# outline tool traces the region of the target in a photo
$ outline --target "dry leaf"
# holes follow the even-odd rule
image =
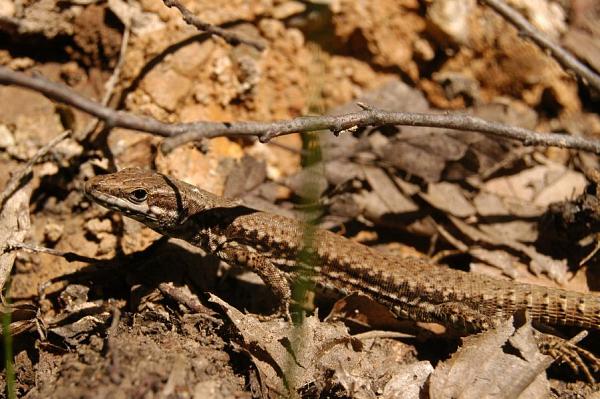
[[[456,184],[445,182],[441,182],[439,183],[432,183],[428,185],[428,192],[420,194],[430,205],[445,212],[455,216],[464,218],[474,215],[476,211],[464,194],[463,190]]]
[[[278,319],[265,322],[252,315],[245,315],[212,294],[210,300],[221,308],[236,330],[235,343],[240,349],[248,354],[259,371],[264,397],[287,397],[298,394],[312,397],[327,396],[328,390],[332,390],[338,395],[355,398],[375,398],[381,394],[380,387],[390,383],[388,390],[391,396],[402,381],[420,381],[413,386],[412,390],[422,395],[423,382],[432,366],[427,367],[428,362],[411,365],[404,365],[400,361],[407,352],[406,345],[394,340],[375,337],[364,340],[378,340],[378,345],[365,345],[362,340],[349,335],[346,327],[341,322],[320,322],[318,318],[313,316],[306,317],[301,325],[296,326]],[[294,393],[288,392],[287,387]]]
[[[484,189],[489,192],[494,193],[502,197],[515,197],[521,200],[529,202],[539,207],[545,208],[551,203],[567,200],[583,193],[586,185],[586,179],[581,173],[575,172],[559,164],[550,164],[532,167],[514,175],[489,180],[484,185]]]
[[[568,269],[567,261],[565,259],[557,260],[545,255],[538,253],[534,247],[526,245],[506,237],[500,236],[493,236],[486,233],[476,227],[472,226],[453,216],[448,217],[456,227],[464,234],[476,242],[481,242],[497,246],[506,246],[529,257],[531,261],[529,267],[532,272],[537,275],[544,273],[557,282],[561,284],[565,283]]]
[[[546,356],[540,354],[534,340],[531,326],[528,322],[515,332],[512,319],[503,323],[495,329],[487,331],[482,334],[464,339],[464,345],[448,360],[438,365],[431,377],[429,390],[431,398],[448,398],[452,397],[471,398],[535,398],[546,397],[550,394],[548,381],[544,372],[548,364]],[[519,338],[517,348],[511,339],[517,335],[527,335],[530,339]],[[507,345],[511,346],[513,351],[504,350]]]
[[[22,243],[29,232],[31,225],[29,211],[29,205],[32,189],[31,178],[27,183],[21,187],[10,197],[6,201],[0,213],[0,243]],[[3,248],[0,254],[0,290],[3,290],[6,283],[10,275],[17,254],[16,250],[4,253]]]
[[[402,213],[415,212],[420,208],[409,198],[402,194],[395,185],[392,179],[380,168],[365,166],[363,169],[366,179],[380,199],[388,208],[388,213]]]

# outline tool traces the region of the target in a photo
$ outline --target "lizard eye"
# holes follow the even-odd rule
[[[147,198],[147,191],[143,189],[136,189],[130,193],[130,199],[135,202],[139,203],[145,201]]]

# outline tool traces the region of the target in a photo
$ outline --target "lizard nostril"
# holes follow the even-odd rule
[[[84,187],[85,187],[86,191],[93,191],[97,189],[99,185],[92,180],[87,182],[86,183]]]

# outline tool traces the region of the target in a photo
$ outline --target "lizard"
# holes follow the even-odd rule
[[[344,296],[356,293],[363,295],[385,306],[397,317],[422,322],[434,322],[468,333],[476,333],[492,328],[521,310],[525,311],[532,321],[551,326],[571,326],[600,331],[600,295],[509,281],[439,266],[426,258],[391,256],[327,230],[315,229],[311,248],[314,265],[306,265],[299,261],[299,255],[305,248],[303,221],[257,210],[243,205],[240,201],[221,197],[169,176],[140,168],[127,168],[115,173],[95,176],[85,182],[83,189],[85,196],[97,203],[139,221],[163,235],[181,239],[212,253],[225,262],[242,266],[254,271],[281,300],[281,311],[289,315],[288,307],[291,300],[290,281],[301,276],[310,279],[316,289]],[[592,379],[580,358],[569,363],[574,368],[583,367],[588,379]],[[579,348],[585,357],[596,365],[600,364],[593,354]],[[310,273],[300,273],[310,267]]]

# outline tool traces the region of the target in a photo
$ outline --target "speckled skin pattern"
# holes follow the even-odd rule
[[[467,332],[475,332],[487,329],[508,318],[518,310],[524,309],[533,320],[552,326],[575,326],[587,329],[600,329],[600,296],[497,279],[442,267],[424,259],[389,256],[328,231],[316,230],[312,240],[314,265],[305,265],[297,260],[304,245],[303,234],[305,230],[302,223],[296,220],[247,208],[236,201],[222,198],[170,177],[138,168],[128,168],[113,174],[96,176],[85,183],[85,194],[93,201],[140,221],[162,234],[182,239],[213,253],[225,261],[241,265],[255,271],[280,298],[285,309],[290,300],[290,280],[299,276],[310,279],[318,289],[344,295],[358,292],[386,306],[398,317],[420,321],[435,322]],[[301,273],[302,269],[310,270],[310,273]]]

